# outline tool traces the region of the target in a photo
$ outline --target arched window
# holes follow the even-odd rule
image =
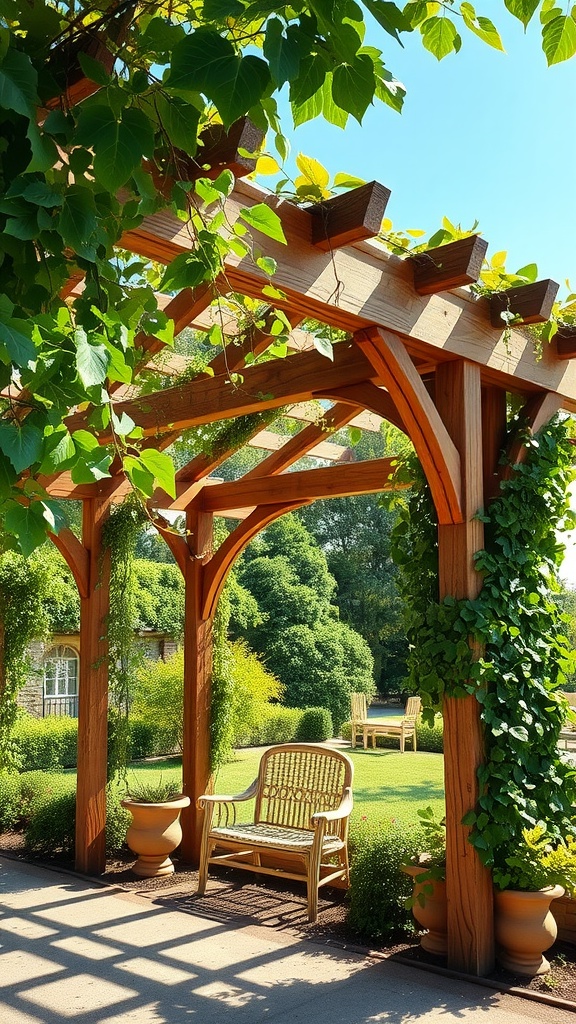
[[[50,649],[44,657],[43,665],[44,669],[44,715],[68,715],[72,717],[77,717],[79,663],[78,652],[71,647],[60,645]]]

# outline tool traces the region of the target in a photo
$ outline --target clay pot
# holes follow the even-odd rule
[[[551,901],[562,896],[565,891],[559,884],[533,892],[506,890],[495,892],[495,934],[497,946],[497,959],[502,966],[515,973],[530,976],[546,974],[550,969],[550,964],[542,954],[552,946],[557,936],[557,925],[550,908]]]
[[[439,880],[420,882],[419,877],[429,873],[429,868],[416,865],[406,865],[401,869],[407,874],[413,877],[414,882],[412,914],[421,928],[426,929],[420,940],[421,947],[426,951],[437,956],[447,956],[447,913],[446,884],[444,880]],[[422,902],[417,898],[421,896]]]
[[[154,877],[174,873],[174,866],[169,855],[178,847],[182,839],[182,829],[179,821],[181,810],[190,804],[190,797],[182,796],[176,799],[160,803],[143,803],[127,798],[121,801],[122,806],[131,812],[133,820],[128,830],[126,838],[129,847],[139,857],[133,869],[134,873],[140,877]]]

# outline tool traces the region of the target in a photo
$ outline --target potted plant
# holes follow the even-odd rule
[[[532,829],[523,829],[521,845],[506,859],[506,869],[494,871],[495,891],[495,931],[498,959],[501,965],[515,973],[531,976],[546,974],[551,967],[543,954],[556,941],[557,925],[550,908],[552,900],[561,897],[567,889],[572,894],[576,888],[576,840],[569,835],[564,842],[550,843],[545,823],[541,821]]]
[[[421,829],[426,850],[413,858],[410,863],[403,865],[402,870],[413,877],[414,883],[413,893],[407,903],[417,923],[425,930],[420,940],[421,947],[428,952],[437,956],[445,956],[447,952],[447,910],[445,877],[446,861],[446,847],[445,822],[436,818],[433,810],[430,806],[417,812],[421,820]]]
[[[174,867],[169,855],[178,847],[182,839],[182,831],[179,819],[181,810],[190,804],[190,798],[180,793],[177,782],[163,781],[161,777],[157,784],[143,783],[134,783],[130,788],[125,799],[121,801],[122,806],[130,811],[133,820],[125,837],[129,847],[138,857],[133,870],[138,877],[155,877],[173,873]]]

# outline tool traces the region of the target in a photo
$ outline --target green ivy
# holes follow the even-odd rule
[[[112,733],[109,744],[108,774],[111,779],[117,774],[123,777],[128,759],[129,741],[128,718],[135,674],[139,661],[139,651],[134,641],[137,612],[135,596],[137,582],[134,567],[136,541],[145,520],[145,514],[141,505],[135,496],[130,496],[120,505],[114,506],[103,528],[103,549],[108,549],[110,557],[110,605],[107,625],[109,680],[109,728]]]
[[[436,526],[432,500],[421,475],[403,507],[394,535],[395,555],[400,564],[402,594],[409,605],[407,626],[410,643],[410,682],[422,695],[428,718],[442,706],[443,697],[476,694],[485,731],[486,759],[479,771],[481,794],[477,808],[465,816],[464,823],[473,826],[471,841],[485,864],[493,868],[495,883],[504,888],[510,880],[507,857],[522,844],[523,830],[545,821],[551,841],[564,837],[571,829],[572,805],[576,799],[576,769],[559,753],[557,743],[565,712],[557,693],[573,660],[555,595],[559,592],[558,573],[564,548],[557,541],[557,531],[574,525],[574,515],[569,511],[568,486],[574,477],[573,454],[565,422],[554,420],[532,438],[525,435],[527,458],[515,467],[482,517],[485,524],[485,549],[476,555],[476,566],[483,576],[483,588],[475,600],[438,599]],[[483,658],[475,661],[470,640],[483,646]],[[511,434],[522,428],[520,423],[512,423]]]

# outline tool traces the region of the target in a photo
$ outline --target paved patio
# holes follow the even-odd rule
[[[535,1020],[549,1024],[574,1024],[575,1014],[411,968],[313,942],[286,930],[274,930],[241,923],[231,931],[229,924],[192,912],[166,909],[147,898],[19,862],[0,859],[0,1021],[4,1024],[173,1024],[245,1024],[411,1024],[420,1020],[435,1024],[478,1024],[490,1015],[490,1024],[526,1024]]]

